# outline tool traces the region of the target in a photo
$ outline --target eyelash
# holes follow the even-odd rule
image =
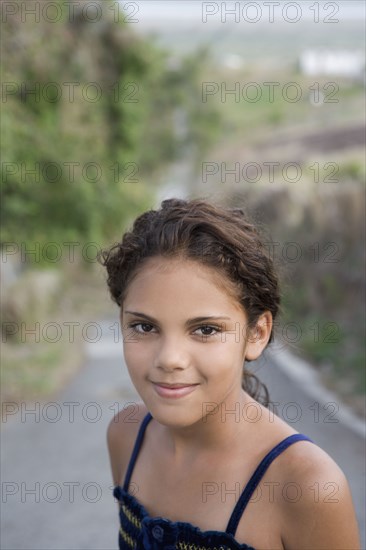
[[[132,329],[135,333],[141,336],[142,335],[147,335],[151,333],[151,331],[147,332],[143,332],[139,331],[136,327],[144,325],[147,326],[154,328],[152,327],[154,326],[149,323],[137,322],[136,323],[132,323],[128,325],[128,328]],[[201,329],[205,328],[209,328],[214,330],[217,332],[207,335],[203,334],[199,335],[206,338],[209,338],[214,336],[222,332],[222,328],[218,326],[210,325],[201,325],[195,329],[195,331]]]

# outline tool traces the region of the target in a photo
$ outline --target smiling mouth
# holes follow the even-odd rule
[[[152,382],[154,390],[161,399],[179,399],[189,395],[193,393],[199,384],[176,383],[174,384],[160,383]]]
[[[154,384],[164,388],[175,389],[176,389],[198,385],[199,384],[183,383],[177,383],[173,384],[156,382],[151,382]]]

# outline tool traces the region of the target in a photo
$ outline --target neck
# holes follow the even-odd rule
[[[182,427],[173,427],[159,424],[159,429],[162,444],[166,447],[172,459],[178,463],[187,460],[192,460],[198,456],[207,456],[207,454],[224,452],[241,442],[253,429],[253,417],[260,417],[261,406],[246,393],[242,389],[236,396],[232,396],[216,407],[207,405],[207,409],[200,420],[191,425]]]

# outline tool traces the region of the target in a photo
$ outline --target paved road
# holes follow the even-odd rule
[[[70,386],[51,402],[36,404],[33,413],[23,407],[15,414],[10,414],[2,430],[2,488],[1,549],[6,550],[74,550],[81,549],[116,550],[118,529],[117,508],[112,495],[112,486],[105,437],[107,424],[116,411],[126,402],[138,399],[129,379],[121,357],[122,343],[114,341],[116,319],[100,322],[104,336],[99,342],[87,346],[87,361]],[[314,403],[271,362],[265,360],[257,364],[256,369],[271,388],[272,399],[281,403],[278,408],[290,422],[296,416],[302,416],[294,425],[296,429],[309,435],[340,464],[350,481],[363,533],[363,548],[365,548],[365,524],[361,514],[365,507],[363,489],[365,485],[364,456],[364,439],[338,423],[327,423],[325,415],[331,411],[319,410],[319,422],[316,421]],[[297,408],[288,403],[297,403]]]

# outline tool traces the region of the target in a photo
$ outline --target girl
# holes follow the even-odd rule
[[[261,385],[243,366],[245,362],[257,359],[273,338],[273,325],[280,303],[278,284],[271,260],[266,254],[258,232],[240,209],[226,209],[200,199],[190,200],[169,199],[162,202],[160,209],[147,211],[135,220],[132,230],[124,235],[121,243],[102,253],[101,263],[107,268],[109,288],[112,298],[119,306],[126,366],[142,402],[125,408],[110,422],[107,437],[116,496],[120,509],[119,548],[124,549],[176,549],[180,550],[237,549],[359,549],[358,531],[350,491],[344,474],[329,456],[304,435],[300,434],[268,410],[268,394],[261,395]],[[329,483],[335,491],[329,500]]]

